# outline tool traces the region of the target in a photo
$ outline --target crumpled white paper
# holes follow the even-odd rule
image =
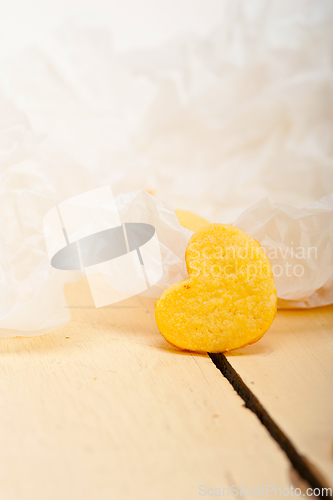
[[[234,224],[260,242],[272,264],[278,296],[278,307],[315,307],[333,303],[333,193],[302,209],[300,209],[277,203],[270,197],[263,200],[243,213]]]
[[[181,226],[170,202],[160,200],[143,190],[139,191],[117,195],[115,201],[119,215],[123,222],[148,222],[154,226],[159,241],[163,266],[163,275],[156,285],[150,287],[144,292],[139,295],[150,297],[159,297],[165,289],[172,284],[188,277],[185,260],[185,252],[188,241],[193,232],[186,229]]]
[[[65,166],[76,162],[84,175],[95,173],[102,185],[111,184],[115,194],[143,188],[153,190],[160,199],[170,199],[175,207],[193,210],[213,221],[233,222],[248,207],[269,195],[281,203],[303,207],[333,191],[333,65],[331,56],[333,48],[333,3],[329,0],[271,0],[267,3],[260,0],[230,0],[219,28],[204,40],[187,36],[156,48],[120,53],[114,52],[111,30],[91,21],[76,21],[42,39],[15,58],[0,60],[0,86],[7,97],[26,113],[34,131],[43,138],[44,148]],[[68,185],[64,198],[83,191]]]
[[[65,283],[79,281],[85,274],[81,271],[64,271],[52,268],[46,249],[43,228],[43,217],[59,200],[53,191],[52,176],[44,163],[44,159],[38,156],[34,146],[27,147],[21,137],[27,138],[27,131],[18,123],[13,123],[0,133],[0,139],[3,146],[7,141],[7,149],[2,166],[3,178],[3,187],[0,196],[1,223],[0,242],[0,337],[9,337],[19,335],[30,336],[46,333],[67,323],[71,319],[63,291]],[[159,241],[163,266],[163,276],[157,283],[141,294],[150,297],[158,297],[167,286],[182,279],[187,276],[184,254],[191,232],[181,227],[170,202],[159,200],[145,191],[141,190],[135,192],[120,194],[114,199],[122,221],[141,222],[151,223],[155,228]]]
[[[160,199],[170,200],[174,207],[192,210],[212,221],[234,223],[266,245],[281,248],[318,245],[318,258],[294,258],[294,265],[304,265],[305,275],[286,280],[284,274],[276,280],[281,305],[314,306],[332,302],[329,281],[332,267],[327,253],[332,252],[331,230],[333,179],[333,76],[333,3],[329,0],[273,0],[269,2],[229,0],[227,13],[219,28],[205,40],[187,37],[153,49],[128,53],[114,53],[109,29],[87,23],[70,25],[49,36],[14,59],[0,59],[0,318],[1,336],[34,335],[59,327],[69,320],[62,290],[65,282],[73,279],[72,275],[52,269],[46,256],[42,220],[46,212],[61,201],[100,186],[111,185],[115,195],[149,189]],[[170,266],[169,271],[177,279],[185,276]],[[184,242],[171,249],[177,258]],[[272,265],[281,263],[273,257]]]

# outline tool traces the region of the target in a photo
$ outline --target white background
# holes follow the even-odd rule
[[[44,35],[66,22],[78,17],[93,17],[112,28],[114,35],[115,50],[124,50],[136,47],[146,47],[165,42],[175,37],[189,33],[205,36],[217,25],[224,12],[226,4],[224,0],[109,0],[1,0],[0,29],[2,42],[6,41],[6,51],[13,50],[18,50],[30,42],[34,42],[40,35]]]

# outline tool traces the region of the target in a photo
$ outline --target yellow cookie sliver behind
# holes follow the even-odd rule
[[[277,295],[275,289],[272,268],[268,258],[258,242],[239,229],[232,226],[220,224],[211,224],[200,229],[192,235],[187,247],[185,258],[190,277],[167,288],[155,304],[155,316],[158,328],[168,342],[180,348],[200,352],[224,352],[251,344],[259,340],[270,327],[276,314]]]
[[[189,211],[178,209],[176,209],[175,212],[176,214],[180,224],[184,227],[193,231],[196,231],[202,227],[209,225],[209,222],[205,219]]]

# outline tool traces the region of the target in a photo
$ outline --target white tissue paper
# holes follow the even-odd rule
[[[0,336],[35,335],[57,328],[70,320],[63,293],[64,283],[78,279],[73,273],[52,268],[47,255],[43,231],[43,217],[53,207],[74,196],[110,184],[120,207],[133,206],[140,213],[149,202],[151,222],[158,230],[164,262],[164,276],[152,293],[157,297],[170,283],[186,277],[184,254],[190,232],[181,229],[167,200],[175,207],[192,210],[211,221],[236,224],[262,243],[274,267],[280,307],[310,307],[333,303],[331,280],[332,276],[333,146],[333,3],[329,0],[272,0],[268,2],[230,0],[220,27],[205,40],[189,36],[154,49],[117,53],[113,50],[110,30],[90,22],[72,24],[47,37],[14,58],[0,58]],[[151,190],[157,197],[151,196],[141,190]]]
[[[234,225],[246,232],[260,242],[272,264],[278,296],[278,306],[283,308],[292,307],[314,307],[333,303],[333,193],[328,196],[301,209],[277,203],[270,197],[263,200],[243,213],[237,220]]]

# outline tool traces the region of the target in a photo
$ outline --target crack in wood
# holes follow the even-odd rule
[[[265,427],[273,438],[279,445],[286,455],[294,468],[308,483],[311,488],[319,488],[322,493],[326,487],[318,477],[311,469],[307,463],[306,459],[300,455],[290,440],[283,432],[271,417],[254,394],[252,392],[226,358],[224,354],[220,353],[207,353],[216,367],[224,376],[229,382],[237,393],[245,403],[245,407],[251,410]],[[320,495],[316,498],[329,498],[326,496]]]

